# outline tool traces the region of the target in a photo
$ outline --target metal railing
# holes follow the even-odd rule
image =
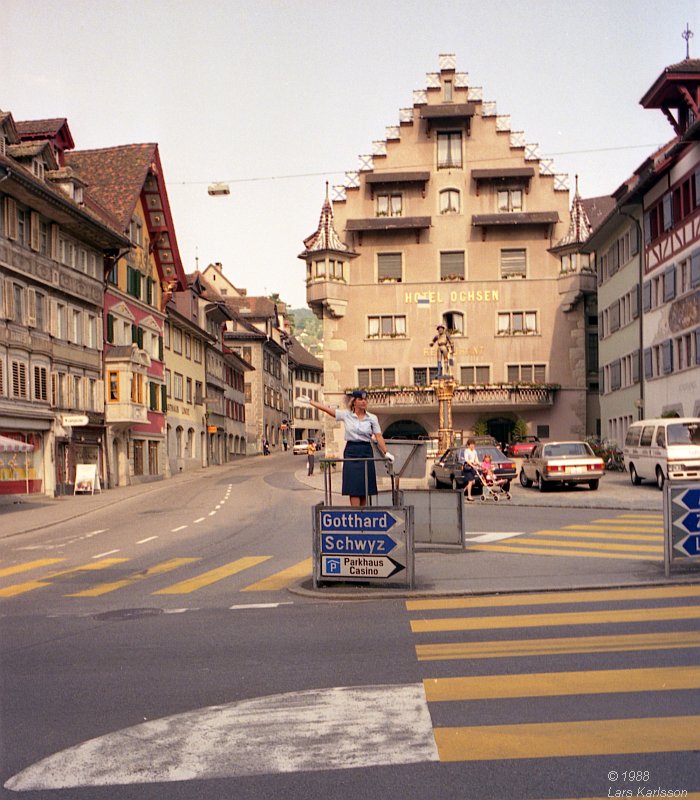
[[[373,499],[377,495],[372,495],[367,492],[368,482],[368,469],[369,463],[374,463],[378,462],[384,464],[386,468],[391,482],[392,504],[397,506],[398,502],[398,491],[395,478],[393,463],[383,458],[325,458],[319,459],[320,467],[324,475],[324,504],[331,507],[333,503],[332,477],[336,464],[343,464],[347,462],[360,462],[364,464],[364,479],[365,495],[368,499],[368,505],[373,505]]]

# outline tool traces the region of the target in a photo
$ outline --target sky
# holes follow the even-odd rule
[[[303,240],[317,229],[326,181],[337,185],[399,118],[399,109],[411,107],[413,90],[426,88],[426,73],[439,71],[438,54],[455,53],[458,71],[469,73],[471,85],[483,87],[483,99],[496,101],[499,114],[511,114],[512,130],[524,130],[528,143],[539,143],[541,156],[554,158],[555,172],[578,176],[583,197],[611,194],[656,147],[673,137],[672,129],[660,110],[643,110],[638,101],[667,66],[685,59],[684,28],[690,24],[690,57],[700,57],[700,17],[697,0],[666,0],[662,7],[657,0],[459,0],[355,0],[351,3],[302,0],[70,0],[3,0],[0,39],[0,108],[19,120],[66,117],[78,150],[141,142],[158,142],[182,261],[186,272],[221,261],[225,276],[252,295],[278,293],[291,307],[306,307]],[[230,196],[209,197],[208,184],[228,181]]]

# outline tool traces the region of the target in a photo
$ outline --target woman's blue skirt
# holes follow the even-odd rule
[[[375,465],[373,461],[345,461],[343,465],[342,488],[342,495],[363,497],[377,494]],[[345,459],[358,458],[371,459],[375,456],[370,442],[350,441],[346,443],[343,455]]]

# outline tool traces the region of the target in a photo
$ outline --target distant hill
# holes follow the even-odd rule
[[[322,323],[313,313],[309,308],[300,308],[298,309],[288,309],[288,314],[292,321],[293,329],[293,333],[296,338],[303,346],[307,350],[317,357],[322,357],[323,349],[322,337],[323,337]]]

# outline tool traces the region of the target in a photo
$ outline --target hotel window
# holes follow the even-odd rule
[[[358,369],[358,385],[362,387],[371,387],[396,386],[396,373],[395,368],[372,368],[370,369]]]
[[[463,385],[485,385],[491,383],[490,374],[490,366],[484,365],[470,365],[460,367],[460,383]]]
[[[377,217],[383,217],[388,216],[392,217],[397,216],[402,216],[402,193],[383,193],[377,195]]]
[[[445,312],[442,317],[442,321],[450,335],[464,335],[465,330],[464,327],[464,315],[460,312]]]
[[[523,193],[522,189],[499,189],[497,192],[497,207],[499,212],[521,212],[523,209]]]
[[[368,317],[368,338],[394,338],[406,336],[406,319],[405,315],[388,315],[384,316],[372,316]]]
[[[502,249],[500,252],[500,275],[501,279],[518,278],[525,278],[527,265],[526,250],[522,247],[517,249]]]
[[[464,251],[453,251],[451,252],[440,252],[440,281],[453,280],[465,280],[465,256]]]
[[[546,364],[507,364],[507,380],[509,383],[530,382],[542,383],[546,381]]]
[[[457,214],[461,212],[461,203],[460,192],[455,189],[447,189],[440,192],[439,199],[439,210],[440,214]]]
[[[437,367],[418,367],[413,369],[413,384],[416,386],[427,386],[437,379],[438,375]]]
[[[175,400],[183,400],[183,376],[178,373],[173,373],[173,396]]]
[[[377,276],[378,282],[402,282],[402,253],[379,253],[377,256]]]
[[[532,335],[537,333],[537,312],[533,311],[515,311],[498,313],[498,335]]]
[[[462,168],[462,133],[458,131],[456,132],[438,132],[437,137],[437,165],[438,169]]]

